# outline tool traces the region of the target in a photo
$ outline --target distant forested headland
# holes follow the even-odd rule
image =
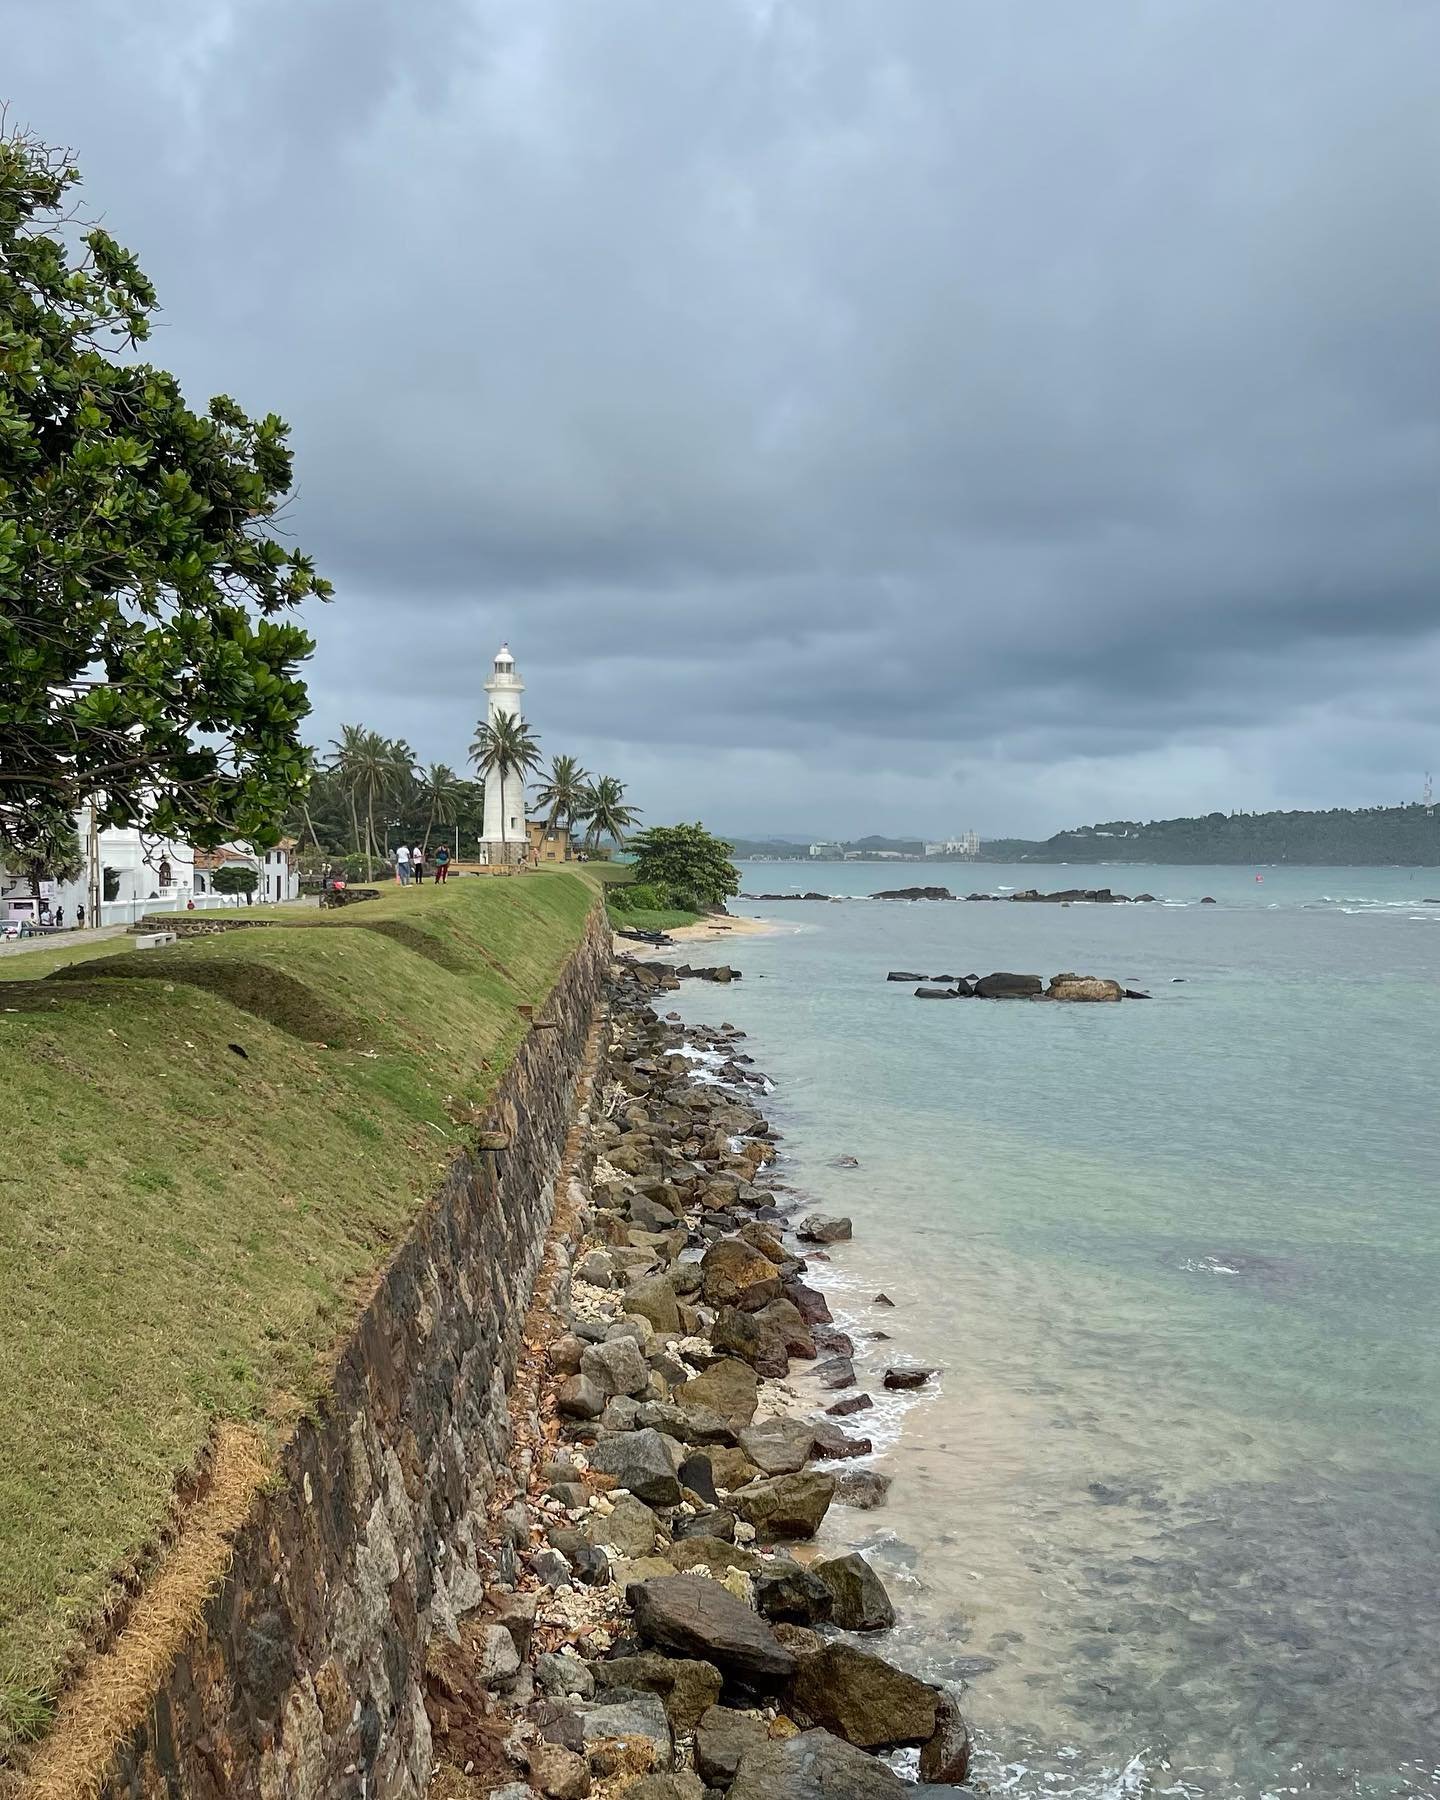
[[[1037,862],[1104,863],[1378,865],[1440,866],[1440,815],[1419,803],[1399,807],[1221,814],[1144,822],[1117,820],[1060,832],[1045,840],[983,838],[977,860],[990,863]],[[811,859],[906,860],[933,862],[971,860],[933,848],[928,856],[921,840],[873,836],[814,845]],[[773,860],[807,859],[808,845],[789,839],[734,839],[733,852],[744,859]]]
[[[1216,812],[1204,816],[1150,821],[1113,821],[1058,833],[1046,840],[984,839],[980,855],[984,861],[1130,862],[1187,864],[1440,865],[1440,817],[1420,803],[1400,807],[1228,814]]]

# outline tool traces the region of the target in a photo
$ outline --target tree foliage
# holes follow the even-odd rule
[[[493,773],[498,774],[502,786],[511,774],[527,775],[539,765],[540,755],[538,740],[526,721],[518,714],[499,712],[494,720],[478,723],[476,737],[470,748],[470,755],[482,779]],[[498,834],[502,842],[506,841],[507,827],[502,808]],[[523,821],[517,841],[523,841]]]
[[[203,412],[190,411],[173,376],[139,358],[158,299],[133,255],[101,227],[84,228],[69,208],[79,175],[66,156],[0,123],[0,828],[19,847],[33,841],[51,810],[71,813],[96,794],[101,825],[144,822],[148,831],[213,844],[235,834],[269,846],[306,771],[298,730],[309,704],[299,671],[314,645],[287,616],[304,598],[331,593],[309,557],[279,541],[271,527],[292,482],[286,425],[272,414],[255,420],[222,395]]]
[[[216,869],[211,876],[211,884],[215,892],[227,895],[252,895],[258,886],[259,878],[256,868],[248,864],[227,864]]]
[[[633,827],[640,815],[640,810],[625,801],[625,785],[614,776],[601,776],[584,789],[577,818],[586,825],[586,843],[592,848],[597,847],[608,838],[624,848],[626,833]]]
[[[77,878],[83,871],[84,859],[73,815],[58,806],[43,805],[33,809],[27,818],[25,833],[17,838],[0,833],[0,866],[6,866],[29,882],[33,896],[39,900],[42,881],[68,882]]]
[[[553,834],[559,825],[569,830],[584,813],[589,789],[589,777],[575,756],[565,754],[554,756],[549,771],[535,795],[535,803],[546,815],[546,834]]]
[[[674,905],[693,899],[700,909],[722,906],[726,899],[739,891],[739,873],[730,859],[731,845],[707,831],[699,822],[669,826],[652,826],[631,839],[629,847],[634,856],[636,881],[667,893]]]

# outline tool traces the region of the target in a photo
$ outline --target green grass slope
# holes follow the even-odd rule
[[[278,1437],[323,1386],[328,1353],[472,1125],[528,1027],[517,1007],[542,1001],[580,938],[596,889],[560,874],[389,891],[376,901],[139,953],[127,947],[42,974],[0,968],[0,1559],[0,1754],[44,1727],[52,1698],[114,1593],[116,1572],[141,1565],[217,1418],[253,1420]]]

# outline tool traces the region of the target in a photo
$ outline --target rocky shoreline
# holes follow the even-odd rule
[[[918,1751],[918,1778],[936,1793],[957,1792],[969,1773],[970,1741],[955,1688],[928,1684],[875,1653],[896,1615],[880,1578],[860,1554],[822,1555],[811,1540],[831,1506],[883,1506],[888,1479],[855,1464],[872,1446],[854,1427],[874,1402],[857,1387],[850,1340],[835,1327],[824,1294],[808,1280],[806,1252],[850,1237],[850,1220],[799,1211],[775,1177],[776,1135],[756,1101],[769,1089],[733,1026],[683,1028],[653,1004],[679,981],[665,966],[620,960],[612,986],[609,1038],[592,1091],[548,1280],[533,1305],[526,1337],[536,1373],[517,1439],[516,1493],[497,1515],[496,1579],[483,1604],[431,1651],[427,1689],[438,1800],[497,1793],[505,1800],[576,1800],[632,1793],[636,1800],[879,1800],[914,1790],[882,1757],[894,1750]],[[817,1377],[814,1407],[801,1411],[785,1380],[795,1360]],[[924,1386],[935,1371],[900,1365],[886,1372],[886,1387]]]

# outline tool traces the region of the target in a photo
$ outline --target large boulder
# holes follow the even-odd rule
[[[687,1444],[706,1446],[721,1444],[733,1445],[738,1437],[735,1429],[719,1415],[702,1406],[683,1409],[672,1402],[648,1401],[638,1406],[632,1428],[652,1427]]]
[[[679,1308],[675,1290],[669,1278],[663,1275],[640,1276],[630,1282],[624,1296],[624,1305],[627,1312],[646,1318],[657,1332],[678,1332],[680,1328]]]
[[[672,1402],[687,1412],[701,1410],[718,1415],[737,1431],[753,1420],[758,1403],[758,1379],[754,1370],[745,1362],[731,1358],[722,1358],[699,1375],[677,1385],[672,1392]]]
[[[829,1616],[834,1624],[845,1630],[868,1631],[890,1628],[895,1622],[894,1608],[880,1579],[866,1559],[857,1552],[815,1561],[809,1571],[827,1591],[830,1601]]]
[[[582,1741],[587,1746],[610,1739],[632,1740],[649,1750],[652,1767],[667,1767],[673,1754],[673,1733],[661,1699],[653,1693],[633,1690],[615,1690],[595,1702],[575,1706],[581,1722]]]
[[[752,1579],[757,1608],[767,1618],[810,1625],[829,1620],[832,1615],[832,1598],[830,1589],[813,1570],[787,1558],[769,1560]]]
[[[898,1390],[910,1390],[925,1386],[936,1372],[934,1369],[916,1365],[904,1365],[887,1368],[883,1378],[883,1384],[887,1389]]]
[[[789,1710],[798,1723],[822,1725],[863,1749],[924,1744],[936,1731],[940,1696],[936,1690],[881,1659],[838,1640],[823,1643],[818,1651],[801,1658],[788,1698]]]
[[[1125,990],[1119,982],[1113,980],[1067,974],[1058,974],[1053,977],[1045,998],[1058,1001],[1097,1002],[1116,1002],[1125,999]]]
[[[811,1537],[817,1531],[835,1492],[835,1477],[821,1472],[809,1470],[756,1481],[733,1491],[729,1503],[738,1516],[753,1526],[761,1540]]]
[[[783,1296],[768,1304],[753,1316],[777,1332],[788,1355],[812,1359],[816,1353],[816,1344],[810,1328],[795,1303],[789,1297]]]
[[[654,1693],[659,1696],[676,1731],[687,1733],[694,1730],[702,1715],[718,1701],[722,1685],[721,1671],[711,1662],[650,1651],[596,1662],[590,1667],[598,1690],[629,1689]]]
[[[775,1264],[759,1250],[739,1237],[719,1238],[707,1248],[701,1260],[703,1299],[712,1307],[734,1306],[744,1311],[755,1311],[780,1295],[782,1288],[781,1275]]]
[[[915,1788],[882,1763],[824,1730],[806,1730],[794,1736],[757,1743],[744,1749],[727,1800],[908,1800],[915,1800]]]
[[[669,1561],[679,1573],[704,1567],[714,1577],[721,1580],[733,1568],[752,1575],[764,1568],[764,1560],[753,1550],[716,1537],[704,1535],[678,1539],[669,1552]]]
[[[607,1393],[587,1376],[577,1373],[562,1380],[556,1391],[557,1410],[566,1417],[578,1419],[592,1419],[598,1417],[605,1409]]]
[[[733,1780],[743,1755],[748,1749],[768,1742],[766,1721],[753,1715],[717,1705],[711,1707],[701,1718],[695,1733],[695,1766],[700,1776],[713,1787],[724,1788]]]
[[[811,1458],[815,1439],[815,1427],[808,1421],[794,1417],[776,1416],[751,1425],[740,1433],[740,1447],[764,1475],[772,1476],[799,1472]]]
[[[711,1340],[715,1348],[750,1364],[762,1377],[783,1378],[789,1373],[789,1361],[783,1337],[776,1327],[766,1322],[756,1312],[743,1312],[733,1306],[724,1306],[718,1312],[711,1331]]]
[[[609,1515],[591,1515],[581,1527],[586,1542],[596,1546],[610,1546],[623,1557],[632,1559],[651,1555],[654,1551],[658,1520],[649,1507],[631,1493],[619,1497]]]
[[[683,1656],[699,1658],[713,1664],[725,1674],[758,1686],[777,1686],[796,1671],[796,1658],[779,1644],[771,1630],[752,1609],[713,1579],[689,1574],[645,1581],[629,1589],[637,1630],[642,1640]]]
[[[848,1356],[839,1355],[817,1365],[813,1373],[820,1386],[828,1390],[838,1390],[855,1385],[856,1379],[853,1364]]]
[[[823,1293],[800,1280],[787,1280],[784,1287],[784,1294],[795,1306],[805,1324],[809,1326],[832,1322],[832,1314]]]
[[[589,1345],[582,1354],[580,1374],[608,1396],[638,1396],[647,1393],[651,1372],[633,1336],[619,1336],[605,1343]]]
[[[719,1489],[734,1490],[754,1481],[761,1472],[742,1449],[735,1447],[715,1447],[710,1452],[712,1475]]]
[[[816,1420],[813,1425],[814,1439],[814,1454],[819,1459],[849,1459],[870,1454],[873,1449],[873,1442],[870,1438],[852,1436],[828,1420]]]
[[[979,978],[974,990],[978,997],[989,999],[1027,999],[1036,997],[1042,992],[1044,984],[1040,976],[998,972]]]
[[[600,1438],[590,1453],[591,1468],[613,1477],[617,1485],[626,1489],[638,1499],[650,1505],[677,1505],[683,1496],[678,1476],[679,1458],[677,1445],[653,1429],[642,1429]]]

